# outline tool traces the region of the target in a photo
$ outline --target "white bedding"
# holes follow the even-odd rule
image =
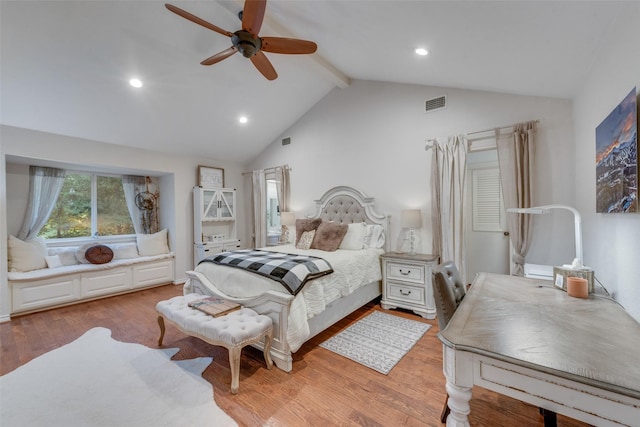
[[[287,340],[292,352],[297,351],[310,335],[307,320],[320,313],[332,302],[371,282],[381,280],[380,255],[384,253],[384,249],[373,249],[351,250],[339,249],[333,253],[314,249],[306,250],[297,249],[291,244],[260,249],[264,250],[309,255],[323,258],[330,263],[335,271],[331,274],[309,281],[292,302],[289,317],[289,328],[287,332]],[[205,275],[216,288],[228,296],[240,298],[257,297],[269,289],[289,294],[281,284],[266,277],[236,268],[221,266],[207,262],[198,265],[195,270]]]

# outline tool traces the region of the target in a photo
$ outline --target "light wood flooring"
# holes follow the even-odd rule
[[[409,312],[394,309],[389,313],[434,325],[388,375],[381,374],[322,348],[318,344],[373,310],[382,310],[378,304],[371,302],[305,344],[294,356],[293,371],[288,374],[276,368],[267,371],[261,352],[251,347],[244,348],[241,360],[239,394],[230,394],[230,374],[227,351],[183,334],[168,324],[163,346],[181,348],[173,359],[185,359],[210,355],[215,360],[202,374],[213,386],[215,402],[242,426],[442,426],[439,417],[445,397],[441,344],[436,336],[438,330],[437,321],[425,320]],[[155,349],[159,333],[154,306],[158,301],[182,294],[182,286],[167,285],[134,293],[18,317],[0,325],[0,374],[4,375],[40,355],[75,340],[89,329],[99,326],[111,329],[113,338],[125,342],[136,342]],[[472,426],[498,427],[503,426],[544,426],[537,408],[486,390],[474,388],[471,404],[470,422]],[[588,425],[560,416],[557,425],[575,427]]]

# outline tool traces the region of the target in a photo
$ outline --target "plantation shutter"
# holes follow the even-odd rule
[[[474,231],[489,231],[500,232],[505,230],[504,206],[501,189],[499,168],[492,168],[490,169],[476,169],[472,171],[473,213],[473,227]]]

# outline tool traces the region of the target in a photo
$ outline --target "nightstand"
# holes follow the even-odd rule
[[[383,281],[381,306],[385,309],[404,308],[413,311],[424,318],[435,319],[436,313],[432,285],[432,268],[438,264],[439,259],[438,255],[422,254],[410,255],[406,253],[388,252],[381,256]]]

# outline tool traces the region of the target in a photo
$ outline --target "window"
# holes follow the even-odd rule
[[[121,177],[77,172],[71,172],[66,175],[63,187],[47,224],[43,227],[38,236],[47,239],[71,238],[97,236],[110,236],[136,234],[133,225],[126,203]]]

